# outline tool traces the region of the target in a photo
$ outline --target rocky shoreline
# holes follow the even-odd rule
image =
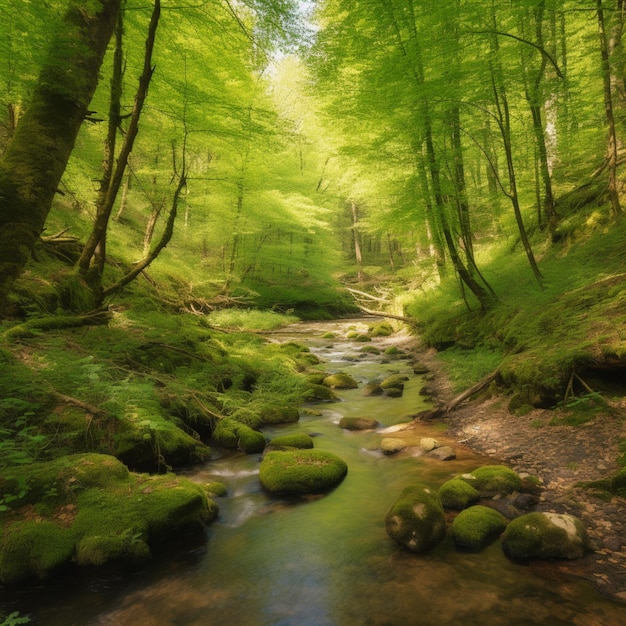
[[[602,593],[626,604],[626,500],[618,497],[605,501],[578,486],[579,482],[603,479],[617,471],[618,442],[626,436],[626,399],[582,426],[549,425],[559,414],[554,410],[534,410],[523,416],[510,415],[505,397],[495,397],[484,400],[466,402],[439,420],[448,426],[447,435],[475,453],[490,457],[509,466],[519,473],[528,473],[543,480],[544,490],[535,510],[571,514],[580,518],[587,528],[594,550],[582,559],[550,564],[560,570],[587,579]],[[429,389],[434,393],[437,402],[443,404],[450,401],[454,394],[445,372],[434,351],[427,351],[419,353],[419,360],[427,365],[430,371]],[[543,565],[538,563],[532,565],[540,570]]]

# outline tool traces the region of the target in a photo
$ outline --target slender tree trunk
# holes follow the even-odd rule
[[[139,129],[139,121],[147,95],[149,86],[154,70],[152,63],[152,56],[160,14],[160,0],[155,0],[146,40],[143,68],[134,102],[129,124],[124,141],[117,159],[117,165],[109,176],[109,182],[106,188],[101,190],[96,209],[96,218],[92,229],[77,265],[79,273],[85,277],[88,273],[94,256],[98,249],[101,260],[96,263],[95,276],[90,277],[90,281],[95,292],[100,295],[102,288],[102,279],[103,257],[106,245],[106,235],[109,221],[113,207],[123,180],[129,156],[132,151]]]
[[[351,227],[353,238],[354,250],[357,267],[358,281],[363,282],[362,259],[362,254],[360,240],[360,235],[358,227],[359,218],[358,211],[358,207],[355,201],[351,199],[351,215],[352,223]]]
[[[89,3],[79,0],[70,0],[68,9],[56,34],[31,99],[0,162],[0,314],[4,309],[8,295],[16,278],[21,274],[43,229],[54,197],[98,81],[100,67],[115,25],[120,7],[120,0],[95,0]]]
[[[613,101],[611,83],[611,71],[607,35],[602,0],[597,0],[597,11],[600,39],[600,46],[604,91],[605,114],[608,127],[608,137],[607,156],[609,175],[609,194],[612,214],[617,220],[622,216],[622,210],[618,190],[617,177],[618,147],[616,127],[613,106]]]

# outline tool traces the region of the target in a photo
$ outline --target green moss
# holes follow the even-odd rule
[[[392,335],[394,332],[394,330],[390,323],[386,322],[382,322],[369,326],[368,332],[371,337],[384,337]]]
[[[420,553],[433,547],[445,538],[446,532],[445,516],[441,502],[436,492],[426,485],[420,484],[407,486],[385,516],[385,528],[390,537],[400,545],[413,552]]]
[[[12,583],[31,578],[46,578],[56,569],[70,561],[74,552],[74,540],[71,532],[50,521],[27,521],[20,523],[13,523],[4,527],[0,539],[0,581],[4,583]]]
[[[355,430],[353,431],[374,429],[378,426],[378,422],[374,418],[358,417],[342,417],[339,422],[340,428],[348,430]]]
[[[347,473],[347,465],[342,459],[332,453],[313,450],[298,450],[296,451],[276,451],[267,453],[261,464],[259,477],[263,487],[271,493],[282,495],[292,494],[297,495],[323,492],[341,482]]]
[[[361,351],[359,352],[366,354],[370,354],[379,355],[381,350],[374,346],[365,346],[359,350]]]
[[[170,475],[152,477],[130,473],[119,461],[110,456],[91,454],[62,458],[56,461],[18,468],[10,480],[18,484],[22,481],[31,487],[24,498],[38,503],[37,510],[44,519],[36,522],[18,517],[22,508],[13,513],[9,522],[6,515],[0,518],[2,533],[0,540],[0,582],[13,582],[34,577],[45,577],[56,568],[73,559],[80,564],[100,565],[112,561],[137,562],[149,557],[149,542],[193,528],[200,528],[216,517],[218,510],[214,502],[208,499],[204,489],[188,480]],[[48,500],[50,505],[42,506]]]
[[[209,497],[224,497],[228,494],[227,487],[223,483],[215,481],[205,484],[205,489]]]
[[[381,387],[385,390],[391,388],[404,389],[404,383],[410,379],[406,375],[398,374],[394,374],[386,378],[380,383]]]
[[[480,499],[480,493],[470,484],[467,481],[457,477],[450,480],[445,483],[439,488],[438,493],[442,504],[446,508],[463,510]]]
[[[340,372],[326,376],[323,380],[323,385],[332,389],[350,389],[357,388],[358,384],[354,378],[348,374]]]
[[[363,343],[371,341],[371,337],[369,335],[365,334],[357,334],[355,338],[354,336],[354,341],[359,342],[363,342]]]
[[[618,495],[616,496],[626,497],[626,468],[623,468],[608,478],[581,483],[581,486],[587,489],[598,492],[602,492],[612,495],[610,496]]]
[[[580,520],[570,515],[561,515],[550,513],[531,513],[517,518],[510,522],[502,537],[502,546],[506,555],[514,559],[543,558],[562,558],[573,559],[582,557],[589,548],[589,541],[586,530]]]
[[[303,433],[295,433],[297,434],[278,436],[271,440],[270,444],[272,449],[283,448],[289,448],[310,449],[314,447],[313,439],[307,434]]]
[[[213,437],[217,444],[229,449],[239,449],[248,454],[260,452],[265,448],[266,442],[264,435],[261,433],[232,418],[223,418],[218,424],[213,434]]]
[[[478,468],[469,475],[463,475],[461,478],[469,483],[483,495],[502,494],[512,493],[521,489],[522,482],[518,474],[506,466],[500,465],[490,465]]]
[[[307,386],[306,397],[311,402],[335,402],[339,401],[339,397],[329,387],[319,384],[310,384]]]
[[[455,542],[458,546],[474,549],[481,548],[489,543],[493,539],[501,534],[505,529],[507,525],[507,520],[502,514],[491,508],[479,505],[475,505],[462,511],[454,520],[452,526],[452,535]]]
[[[299,421],[299,412],[298,407],[294,406],[272,404],[261,409],[261,417],[264,423],[269,424],[293,423]]]

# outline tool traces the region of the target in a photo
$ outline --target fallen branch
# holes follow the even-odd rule
[[[84,410],[88,413],[94,416],[100,415],[105,416],[111,415],[106,411],[98,408],[93,405],[86,403],[78,399],[60,393],[56,391],[51,391],[52,395],[56,398],[62,402],[66,404],[70,404]]]
[[[345,289],[353,295],[362,297],[369,300],[384,303],[388,301],[385,298],[381,297],[374,296],[365,292],[351,288],[345,286]]]
[[[477,383],[454,398],[448,403],[430,410],[425,411],[418,413],[415,417],[422,420],[430,420],[442,417],[449,413],[462,403],[478,393],[490,384],[497,376],[500,370],[496,369]]]
[[[418,323],[417,319],[391,314],[386,312],[374,311],[361,306],[358,308],[363,312],[369,315],[380,317],[393,319],[401,321],[406,323],[410,325],[417,325]]]

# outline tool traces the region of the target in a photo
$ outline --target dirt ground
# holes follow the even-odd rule
[[[559,569],[587,579],[605,594],[626,603],[626,500],[616,497],[607,502],[576,485],[581,482],[605,478],[619,470],[616,460],[619,455],[618,442],[626,436],[626,398],[613,404],[611,411],[579,426],[548,425],[555,416],[555,411],[537,409],[523,416],[514,416],[507,411],[507,397],[497,397],[486,400],[465,402],[440,420],[448,426],[447,435],[476,453],[486,455],[511,467],[519,473],[527,473],[542,479],[544,490],[535,509],[576,515],[586,525],[594,550],[582,559],[557,563]],[[454,395],[443,369],[434,352],[420,352],[417,359],[429,367],[431,382],[437,403],[448,403]]]

